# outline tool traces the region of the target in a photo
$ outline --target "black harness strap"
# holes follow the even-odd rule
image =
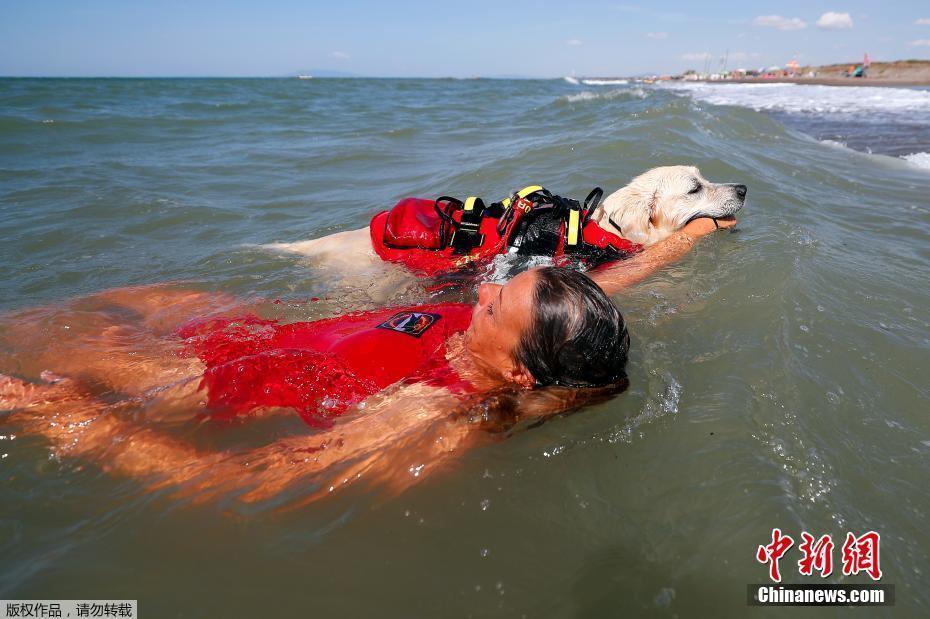
[[[583,224],[586,224],[593,214],[593,213],[599,205],[604,193],[602,188],[598,187],[595,187],[584,200],[584,215]]]
[[[447,232],[451,229],[453,238],[459,225],[448,211],[460,207],[463,203],[459,200],[449,196],[440,196],[434,202],[434,208],[440,219],[440,236],[441,242],[440,249],[444,249],[448,245],[446,240],[448,236]],[[445,203],[450,206],[442,207],[439,203]]]
[[[461,220],[455,228],[450,244],[456,254],[466,254],[476,247],[482,246],[486,237],[480,232],[481,223],[485,215],[485,206],[483,201],[476,197],[469,197],[463,204],[463,208]]]
[[[481,232],[482,221],[486,218],[497,220],[497,233],[506,239],[506,243],[512,252],[525,255],[554,255],[561,244],[565,254],[585,260],[604,251],[586,243],[582,231],[601,201],[603,190],[596,186],[581,204],[576,200],[556,195],[539,186],[532,186],[515,193],[508,199],[486,206],[480,198],[470,197],[464,201],[447,196],[441,196],[435,200],[434,207],[441,220],[441,235],[444,247],[451,247],[456,255],[467,254],[484,244],[486,238]],[[458,221],[452,215],[457,209],[462,211]],[[522,217],[517,218],[517,209],[522,209]],[[512,226],[516,218],[517,224]]]

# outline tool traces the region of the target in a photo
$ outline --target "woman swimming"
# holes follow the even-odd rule
[[[629,342],[622,317],[600,288],[612,292],[641,279],[686,252],[696,238],[717,228],[713,222],[697,220],[676,235],[629,260],[588,276],[572,271],[549,268],[527,271],[504,285],[482,284],[474,308],[453,304],[382,310],[322,321],[281,325],[267,321],[220,318],[182,325],[182,320],[229,303],[229,298],[160,288],[112,291],[84,301],[51,321],[78,332],[69,339],[55,337],[30,359],[24,343],[12,346],[19,373],[51,368],[44,385],[33,385],[5,376],[0,382],[0,409],[17,409],[11,417],[27,432],[45,435],[60,455],[83,456],[100,462],[107,470],[146,479],[154,486],[174,485],[203,499],[222,491],[247,490],[240,498],[249,501],[271,498],[301,479],[314,479],[320,489],[300,500],[312,500],[363,476],[401,490],[489,435],[480,428],[509,426],[521,417],[543,417],[578,406],[583,393],[621,387]],[[288,437],[254,450],[200,450],[156,428],[158,421],[215,409],[264,415],[296,408],[316,422],[349,412],[325,432]],[[505,395],[550,385],[572,389],[538,391],[503,422],[487,401],[509,401]],[[132,423],[132,416],[120,412],[147,401],[145,424]],[[30,340],[28,312],[18,317],[18,333]],[[94,324],[81,327],[81,308],[111,309],[86,313]],[[323,472],[340,480],[321,483]]]

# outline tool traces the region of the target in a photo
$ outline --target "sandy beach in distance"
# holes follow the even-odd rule
[[[755,78],[729,79],[725,80],[698,80],[696,81],[719,83],[790,83],[816,85],[866,87],[899,87],[930,86],[930,79],[898,79],[827,77],[803,77],[765,78],[759,77]]]
[[[852,67],[856,67],[858,63],[844,63],[821,66],[806,66],[797,68],[796,77],[749,77],[714,80],[701,79],[696,81],[722,83],[791,83],[817,85],[844,86],[897,87],[930,86],[930,61],[922,60],[904,60],[889,62],[873,62],[867,72],[867,77],[859,78],[846,77],[846,73]]]

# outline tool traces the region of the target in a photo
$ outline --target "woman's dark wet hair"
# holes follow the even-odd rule
[[[585,274],[570,268],[545,267],[537,271],[538,278],[535,291],[534,315],[515,352],[515,358],[531,373],[538,387],[554,385],[568,387],[604,387],[621,383],[626,379],[625,367],[630,343],[629,335],[621,313],[602,290]]]

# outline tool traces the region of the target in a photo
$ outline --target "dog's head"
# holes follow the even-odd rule
[[[633,179],[629,184],[608,196],[596,210],[592,217],[602,228],[635,242],[647,245],[654,243],[668,236],[696,217],[704,216],[717,218],[733,215],[742,208],[747,191],[746,185],[737,184],[717,184],[707,181],[696,167],[686,166],[667,166],[654,168]]]

